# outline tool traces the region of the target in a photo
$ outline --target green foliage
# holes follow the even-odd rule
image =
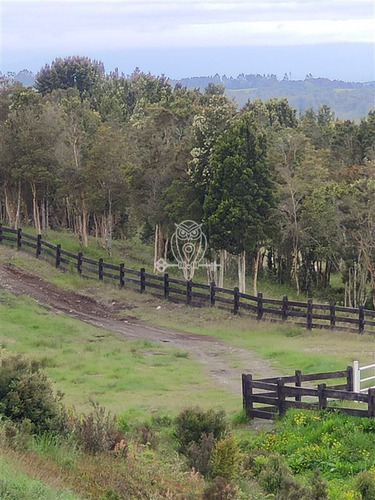
[[[75,57],[59,58],[55,59],[50,66],[48,63],[36,76],[36,82],[35,86],[40,93],[45,94],[50,93],[54,90],[59,89],[68,89],[73,87],[78,89],[81,97],[91,97],[94,91],[97,87],[104,74],[104,67],[102,63],[97,61],[92,61],[87,57],[73,56]]]
[[[305,473],[319,468],[325,479],[344,478],[370,468],[375,465],[375,454],[369,434],[373,434],[373,424],[370,419],[352,417],[337,413],[324,412],[320,413],[289,410],[284,418],[278,423],[276,432],[260,434],[249,446],[252,450],[259,449],[283,455],[288,465],[294,473]]]
[[[212,468],[211,458],[214,447],[214,437],[212,433],[206,434],[202,432],[199,442],[192,442],[188,448],[187,452],[188,464],[190,468],[193,468],[198,471],[204,476],[208,476]]]
[[[355,485],[356,489],[361,495],[362,500],[373,500],[375,497],[375,474],[374,470],[368,470],[359,473],[355,479]]]
[[[219,476],[223,477],[229,481],[232,481],[237,478],[240,472],[241,456],[239,447],[232,433],[225,437],[217,442],[212,452],[211,459],[212,470],[211,474],[214,476]]]
[[[275,494],[280,492],[284,486],[285,481],[291,478],[290,469],[285,465],[284,461],[277,455],[271,455],[266,461],[264,466],[261,470],[258,479],[259,483],[266,492]]]
[[[20,470],[19,464],[6,455],[0,457],[0,498],[3,500],[80,500],[80,497],[68,491],[49,486],[25,473]],[[52,484],[56,484],[54,480]]]
[[[204,208],[211,245],[217,249],[224,249],[237,255],[245,250],[252,250],[257,243],[263,240],[269,226],[268,220],[275,205],[274,188],[266,158],[267,145],[265,135],[258,130],[253,115],[249,112],[244,114],[233,123],[214,146],[211,157],[212,178],[204,204]]]
[[[212,433],[215,440],[220,439],[226,432],[228,428],[228,425],[224,411],[219,411],[209,410],[205,411],[198,407],[184,409],[175,419],[175,436],[179,444],[179,449],[180,453],[186,453],[189,447],[193,443],[200,443],[202,438],[202,434],[208,435]]]
[[[23,357],[18,355],[6,355],[0,352],[0,415],[16,423],[21,423],[25,421],[29,421],[37,432],[60,430],[63,428],[65,420],[65,413],[61,403],[61,395],[54,396],[51,383],[48,379],[45,374],[40,371],[38,363],[34,361],[30,361]]]

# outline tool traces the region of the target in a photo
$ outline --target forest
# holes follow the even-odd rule
[[[208,260],[221,264],[220,271],[207,277],[223,286],[226,261],[236,259],[240,291],[245,291],[248,275],[256,293],[258,276],[265,272],[274,282],[291,284],[298,293],[313,296],[319,290],[348,306],[373,308],[375,293],[375,109],[358,122],[337,119],[329,106],[322,102],[317,111],[310,109],[299,115],[286,98],[248,101],[240,110],[225,94],[223,86],[212,83],[203,91],[135,70],[129,77],[117,72],[106,73],[103,64],[85,57],[69,57],[55,60],[40,70],[33,89],[3,78],[0,82],[0,185],[1,223],[13,227],[33,225],[38,234],[47,234],[49,229],[67,229],[75,233],[84,248],[90,235],[94,235],[110,255],[113,239],[140,236],[143,241],[155,244],[155,262],[161,257],[168,258],[171,237],[178,222],[189,219],[202,223],[209,245]],[[342,285],[339,297],[330,288],[332,275],[339,275]]]

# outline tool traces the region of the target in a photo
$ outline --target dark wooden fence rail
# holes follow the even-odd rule
[[[265,298],[261,292],[256,296],[239,292],[238,287],[233,290],[217,287],[214,282],[209,285],[170,277],[167,272],[163,276],[147,273],[144,268],[137,270],[128,268],[122,263],[118,265],[107,263],[102,259],[98,261],[85,257],[80,251],[77,255],[47,241],[43,240],[41,235],[33,236],[25,233],[20,229],[14,229],[3,227],[0,223],[0,244],[4,242],[16,246],[18,250],[32,252],[36,258],[45,258],[58,268],[65,270],[75,270],[83,277],[115,282],[122,288],[126,286],[134,287],[141,293],[148,291],[155,293],[169,300],[182,301],[192,305],[203,305],[230,308],[234,314],[244,311],[248,312],[259,320],[266,319],[271,321],[290,322],[309,329],[318,328],[326,328],[363,333],[375,334],[375,311],[359,308],[350,308],[329,304],[314,304],[310,298],[307,302],[289,300],[285,295],[282,300]]]
[[[333,372],[310,374],[304,375],[297,369],[294,376],[253,380],[252,374],[242,374],[242,383],[243,405],[249,418],[274,419],[276,415],[282,416],[288,408],[311,409],[319,410],[323,409],[331,411],[336,410],[351,415],[363,417],[375,417],[375,389],[368,389],[368,393],[359,393],[353,392],[353,368],[349,366],[346,370]],[[320,380],[340,379],[345,378],[345,384],[328,386],[325,382],[318,384],[316,388],[302,387],[302,382],[310,382]],[[338,407],[337,403],[343,401],[354,401],[367,404],[367,409]],[[302,401],[302,397],[309,400]]]

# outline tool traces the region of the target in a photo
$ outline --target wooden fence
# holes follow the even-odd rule
[[[144,268],[136,270],[125,267],[123,263],[118,265],[107,263],[101,258],[97,261],[86,257],[81,253],[75,254],[42,239],[41,235],[33,236],[25,233],[20,229],[11,229],[0,225],[0,244],[4,242],[16,246],[18,250],[24,250],[33,253],[36,258],[44,258],[63,270],[75,270],[82,276],[88,278],[95,278],[116,283],[121,287],[130,286],[142,293],[146,290],[170,300],[185,302],[192,305],[202,305],[223,307],[231,309],[234,314],[245,312],[260,320],[264,319],[281,322],[291,322],[310,330],[314,328],[324,328],[364,333],[375,334],[375,311],[366,309],[362,307],[356,308],[343,307],[332,304],[316,304],[310,299],[306,302],[289,300],[285,295],[282,300],[265,298],[261,292],[256,296],[239,292],[239,288],[229,289],[217,287],[214,282],[209,285],[170,277],[167,272],[162,276],[145,272]]]
[[[365,393],[353,392],[353,369],[350,365],[346,370],[341,371],[310,374],[303,375],[298,369],[293,376],[253,380],[252,374],[242,374],[243,406],[249,418],[274,419],[277,415],[282,416],[288,408],[327,410],[331,411],[336,410],[351,415],[362,417],[375,417],[375,389],[371,388]],[[311,388],[311,382],[321,380],[331,380],[345,378],[345,384],[329,386],[325,383],[318,384],[316,388]],[[341,407],[337,405],[344,401],[353,401],[361,403],[362,408]],[[302,387],[303,382],[309,382],[310,387]]]

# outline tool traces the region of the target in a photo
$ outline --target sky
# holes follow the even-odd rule
[[[177,79],[190,76],[212,75],[216,73],[236,76],[241,73],[276,74],[281,79],[285,73],[290,73],[293,79],[302,79],[309,73],[318,76],[351,81],[375,81],[374,43],[375,35],[374,0],[134,0],[105,1],[101,0],[50,1],[46,0],[2,1],[1,8],[1,72],[18,71],[25,68],[35,72],[57,57],[72,55],[84,55],[103,62],[107,72],[116,68],[128,75],[137,67],[144,71]]]

